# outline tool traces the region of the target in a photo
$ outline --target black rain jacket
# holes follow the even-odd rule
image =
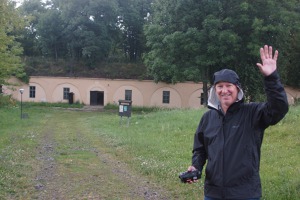
[[[280,82],[278,73],[276,71],[264,78],[265,91],[267,96],[267,102],[261,103],[244,103],[243,98],[230,106],[225,115],[221,110],[216,107],[211,107],[202,117],[194,137],[194,145],[193,150],[192,165],[201,171],[206,162],[204,191],[205,195],[212,198],[227,199],[234,199],[257,198],[262,196],[259,172],[261,148],[263,139],[264,131],[268,126],[277,124],[285,115],[288,111],[288,104],[286,94],[282,85]]]

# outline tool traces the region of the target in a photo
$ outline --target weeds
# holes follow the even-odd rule
[[[6,95],[0,94],[0,108],[3,107],[8,107],[15,106],[17,102],[13,99],[11,95]]]
[[[56,103],[40,102],[23,102],[23,105],[26,107],[45,107],[49,108],[53,107],[64,108],[81,108],[85,105],[78,102],[72,103],[74,104],[64,103]]]

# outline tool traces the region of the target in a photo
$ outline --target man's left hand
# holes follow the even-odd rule
[[[277,68],[277,63],[278,53],[277,49],[275,52],[273,57],[272,48],[272,46],[265,45],[264,48],[260,48],[260,55],[262,62],[263,63],[257,63],[257,65],[259,68],[261,72],[264,76],[268,76],[274,72]]]

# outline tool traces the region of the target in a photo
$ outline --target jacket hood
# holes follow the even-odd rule
[[[214,73],[213,80],[213,85],[210,89],[209,91],[208,104],[209,107],[219,110],[221,109],[220,102],[216,94],[215,87],[216,83],[221,82],[219,81],[227,82],[231,83],[237,86],[239,90],[237,100],[236,102],[243,100],[244,96],[243,90],[242,90],[238,75],[237,74],[235,71],[228,69],[224,69]]]

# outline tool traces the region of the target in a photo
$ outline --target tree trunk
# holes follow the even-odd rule
[[[208,103],[208,85],[207,81],[203,81],[203,95],[201,95],[201,98],[204,98],[202,99],[203,103],[202,101],[204,107],[207,107]]]

